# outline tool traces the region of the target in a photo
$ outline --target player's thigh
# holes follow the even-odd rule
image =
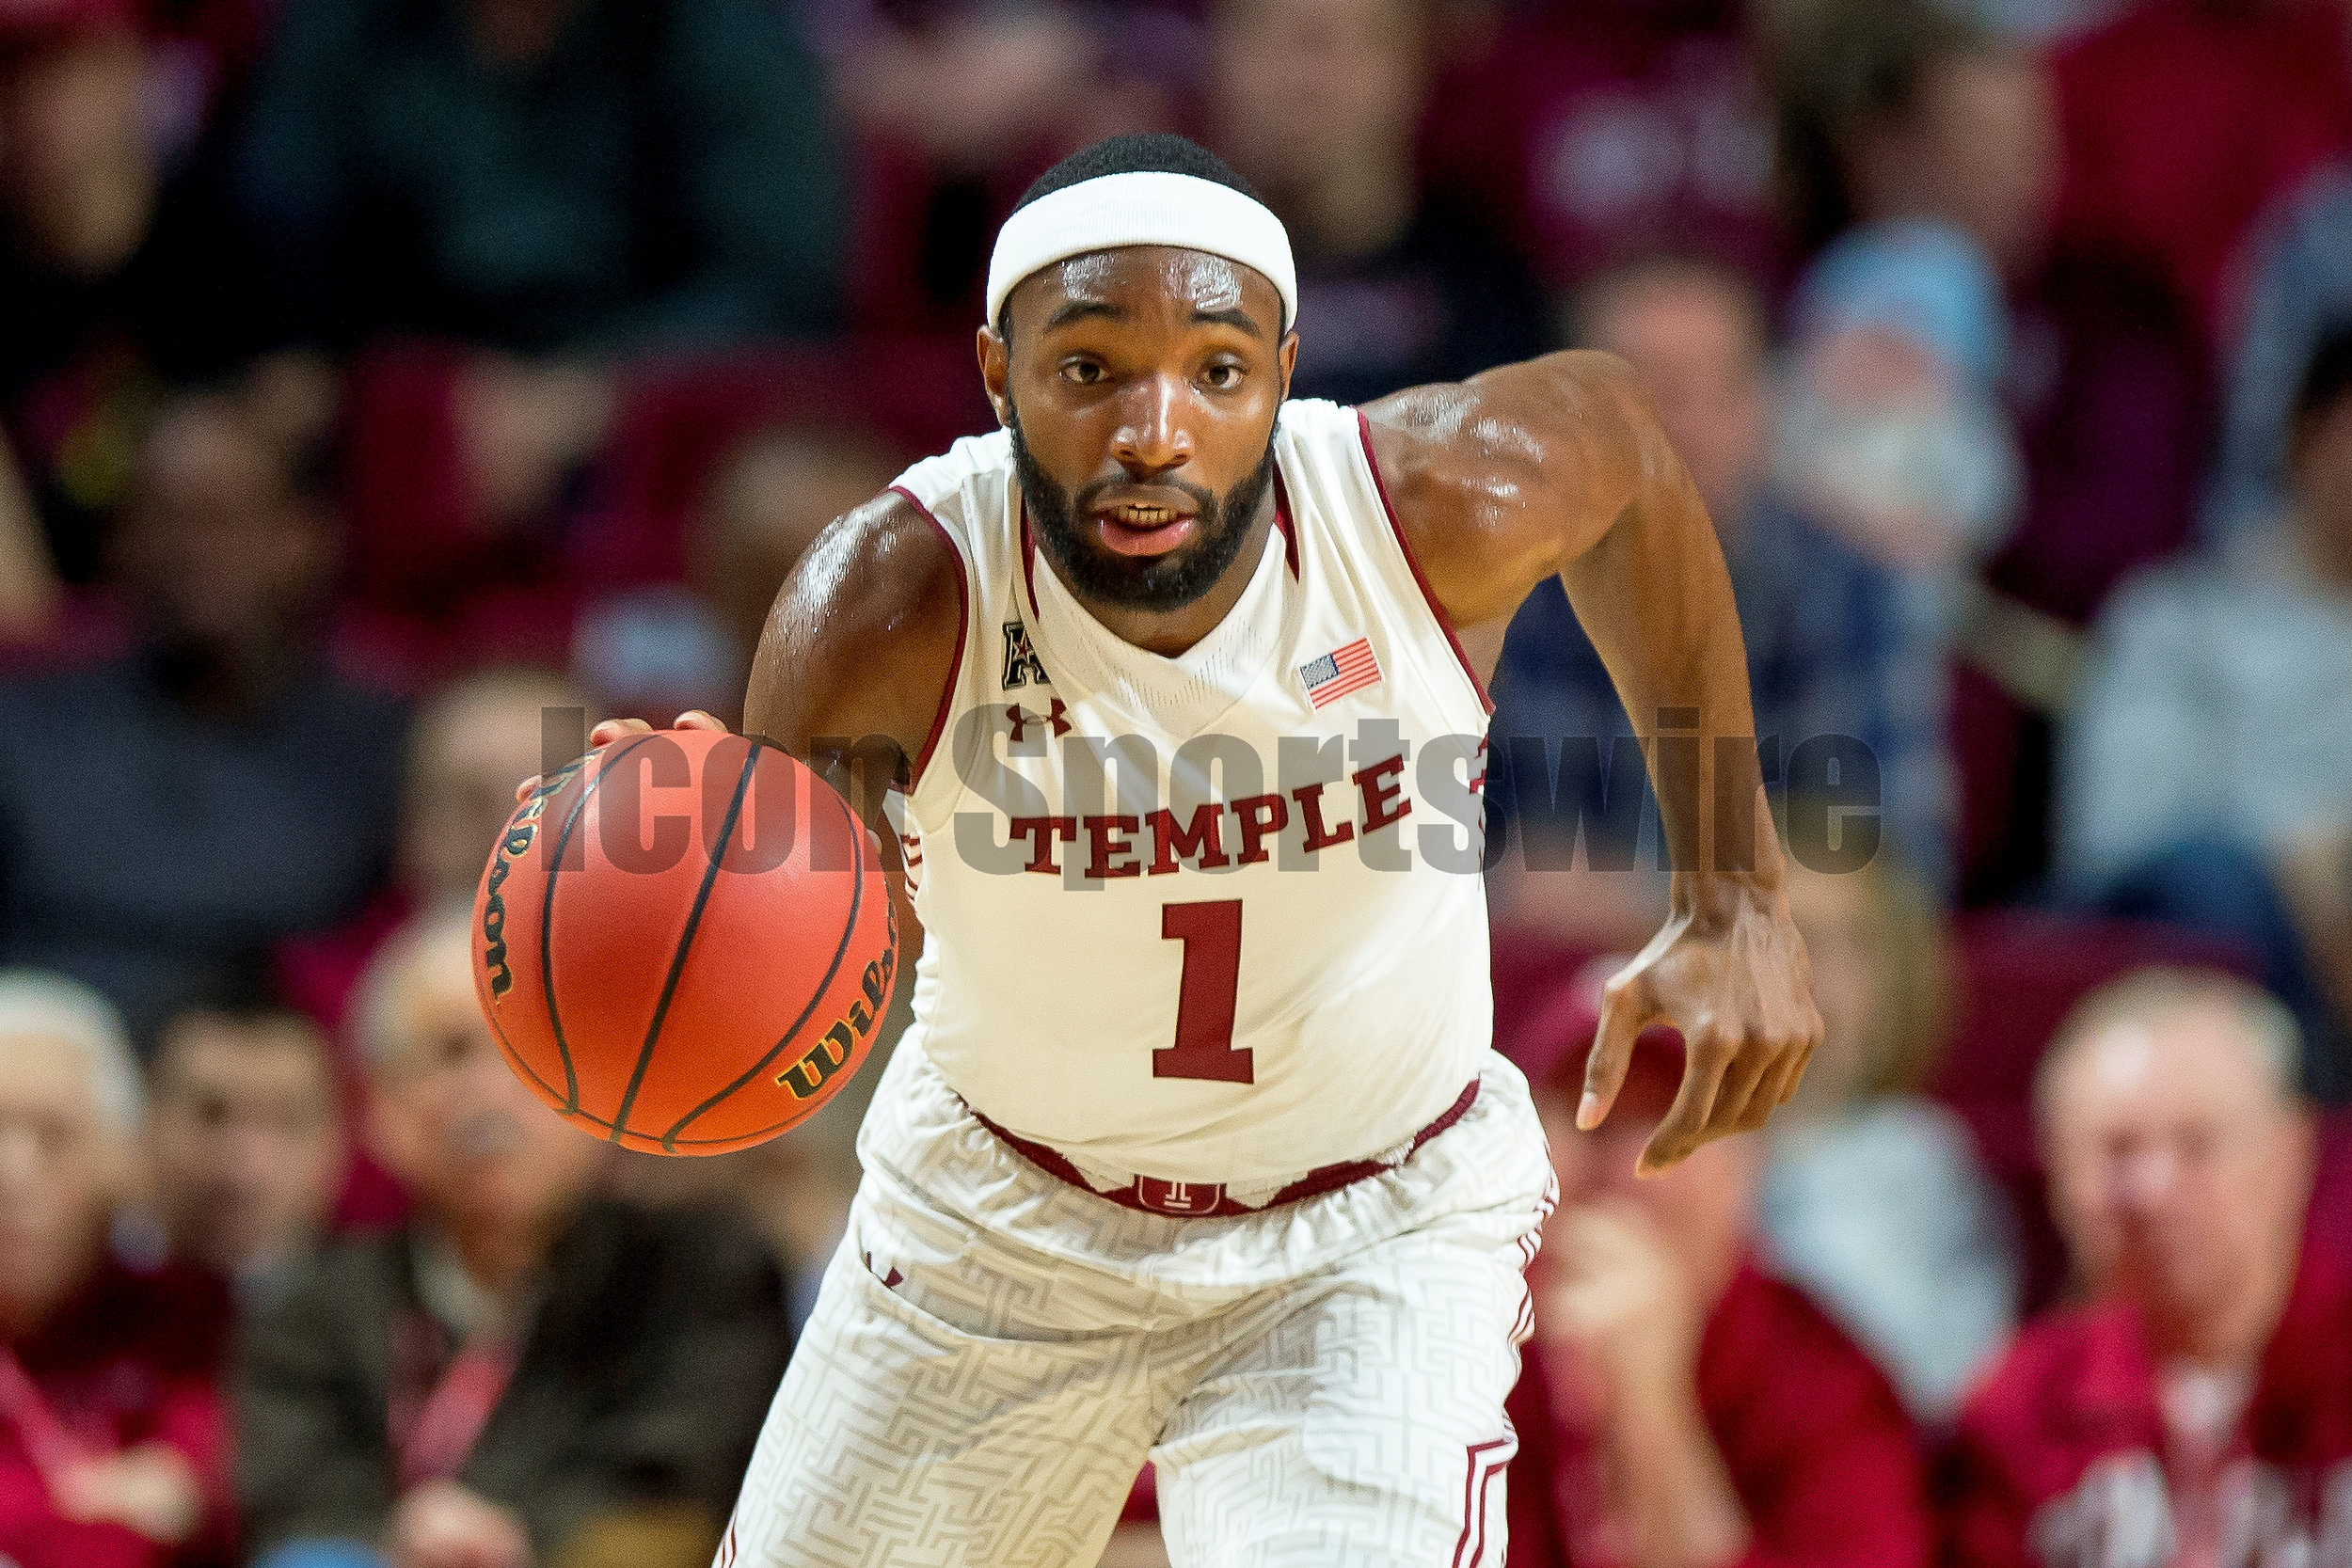
[[[1155,1423],[1151,1408],[1149,1348],[1140,1336],[1057,1342],[985,1337],[950,1321],[981,1322],[977,1301],[969,1317],[958,1310],[954,1280],[927,1279],[920,1310],[901,1279],[895,1290],[866,1265],[856,1227],[834,1259],[760,1436],[719,1562],[728,1568],[1092,1568],[1147,1452]]]
[[[1523,1252],[1486,1237],[1405,1236],[1295,1287],[1239,1323],[1235,1347],[1180,1403],[1155,1451],[1163,1527],[1177,1568],[1287,1568],[1345,1563],[1351,1568],[1427,1568],[1430,1564],[1500,1563],[1504,1540],[1503,1467],[1516,1447],[1502,1406],[1518,1370],[1517,1340],[1524,1321]]]

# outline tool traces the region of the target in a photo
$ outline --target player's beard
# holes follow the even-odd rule
[[[1185,607],[1206,594],[1233,564],[1276,474],[1272,431],[1263,456],[1250,474],[1220,498],[1206,488],[1171,476],[1154,482],[1183,491],[1199,508],[1194,538],[1157,557],[1123,557],[1106,549],[1087,535],[1083,526],[1094,496],[1127,482],[1122,478],[1091,481],[1073,495],[1045,473],[1026,444],[1016,407],[1009,421],[1017,477],[1040,544],[1059,577],[1080,598],[1127,610],[1168,611]]]

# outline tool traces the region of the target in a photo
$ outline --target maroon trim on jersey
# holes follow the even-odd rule
[[[1321,1167],[1278,1191],[1265,1204],[1254,1208],[1231,1199],[1221,1183],[1198,1182],[1176,1184],[1139,1176],[1125,1187],[1104,1193],[1093,1187],[1068,1158],[1050,1147],[1014,1134],[966,1104],[974,1118],[1014,1151],[1060,1180],[1113,1203],[1138,1212],[1183,1218],[1223,1218],[1243,1217],[1333,1192],[1402,1164],[1427,1143],[1452,1127],[1472,1107],[1480,1087],[1474,1078],[1447,1110],[1414,1135],[1405,1155],[1395,1162],[1356,1161]],[[1213,1203],[1188,1199],[1180,1207],[1171,1202],[1167,1190],[1174,1184],[1215,1196]]]
[[[1285,485],[1278,467],[1274,476],[1276,504],[1275,524],[1283,536],[1286,562],[1294,580],[1298,580],[1300,566],[1298,546]]]
[[[1488,716],[1493,714],[1496,708],[1485,685],[1461,645],[1452,619],[1435,595],[1409,543],[1388,491],[1373,446],[1368,417],[1359,409],[1358,415],[1362,451],[1391,531],[1426,603]]]
[[[947,680],[942,693],[934,721],[917,757],[911,763],[909,791],[918,784],[946,725],[957,687],[969,633],[969,589],[962,553],[952,536],[927,507],[904,486],[893,485],[892,490],[914,507],[939,534],[958,562],[959,614],[959,633]]]

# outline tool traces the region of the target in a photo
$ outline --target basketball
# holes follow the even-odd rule
[[[875,844],[839,793],[773,744],[721,732],[681,729],[624,736],[546,778],[512,816],[490,856],[476,895],[473,950],[475,991],[509,1065],[548,1105],[577,1126],[631,1148],[663,1154],[713,1155],[759,1144],[803,1120],[838,1091],[862,1064],[890,1000],[898,959],[896,926]]]

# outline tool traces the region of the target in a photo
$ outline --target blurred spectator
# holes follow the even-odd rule
[[[2282,1007],[2236,979],[2151,970],[2113,984],[2081,1004],[2039,1068],[2035,1101],[2053,1208],[2088,1300],[2029,1325],[1967,1402],[1953,1468],[1951,1542],[1957,1560],[1990,1568],[2162,1568],[2162,1564],[2329,1561],[2352,1544],[2339,1498],[2352,1443],[2352,1402],[2343,1325],[2352,1309],[2352,1282],[2324,1250],[2300,1244],[2313,1166],[2312,1121],[2294,1092],[2295,1025]]]
[[[151,1101],[147,1139],[150,1199],[169,1256],[208,1271],[231,1285],[247,1310],[273,1304],[320,1243],[343,1178],[347,1153],[334,1068],[327,1043],[312,1021],[290,1010],[262,1006],[201,1006],[181,1013],[165,1028],[151,1075]]]
[[[187,166],[184,144],[199,131],[208,91],[191,81],[192,103],[173,92],[174,62],[194,62],[149,38],[135,0],[21,0],[0,11],[0,292],[11,304],[0,325],[0,416],[46,525],[48,551],[69,580],[87,582],[103,564],[103,523],[128,490],[139,426],[160,396],[159,377],[182,378],[223,371],[251,341],[251,305],[244,267],[208,168]],[[0,609],[9,609],[24,592],[12,537],[0,577]]]
[[[393,701],[327,671],[316,629],[332,566],[333,532],[286,457],[220,398],[178,400],[158,420],[141,448],[131,504],[122,521],[115,572],[137,637],[133,655],[0,687],[0,722],[22,738],[0,761],[0,950],[87,981],[117,1001],[141,1041],[218,974],[244,966],[275,938],[345,919],[382,876],[389,855],[403,719]]]
[[[1621,355],[1640,374],[1717,526],[1740,606],[1766,784],[1823,792],[1839,736],[1857,739],[1874,760],[1886,836],[1941,886],[1948,874],[1952,790],[1941,723],[1945,702],[1940,648],[1902,613],[1894,576],[1810,520],[1771,483],[1769,445],[1774,409],[1766,328],[1756,295],[1738,276],[1708,263],[1669,259],[1635,264],[1597,280],[1578,310],[1580,342]],[[1644,839],[1655,843],[1654,807],[1634,811],[1643,783],[1637,752],[1612,759],[1612,740],[1629,732],[1613,686],[1556,584],[1545,584],[1519,613],[1498,672],[1494,749],[1509,763],[1489,783],[1538,844],[1548,825],[1564,840],[1579,809],[1599,841],[1629,847],[1639,819]],[[1574,750],[1565,753],[1553,805],[1547,808],[1533,747],[1539,736],[1548,747],[1599,736],[1598,778],[1577,779]],[[1600,780],[1627,787],[1601,798]]]
[[[1299,265],[1301,353],[1293,394],[1357,404],[1416,384],[1453,380],[1540,353],[1549,345],[1542,299],[1525,267],[1490,230],[1481,212],[1417,185],[1413,145],[1426,92],[1430,26],[1420,0],[1217,0],[1211,31],[1207,140],[1268,202],[1288,227]]]
[[[2306,1086],[2328,1099],[2352,1089],[2321,998],[2352,1018],[2352,729],[2343,693],[2352,685],[2352,325],[2330,335],[2309,361],[2290,416],[2294,504],[2276,529],[2233,542],[2221,554],[2153,570],[2120,592],[2100,622],[2094,663],[2065,740],[2060,845],[2070,872],[2113,912],[2174,921],[2238,937],[2262,952],[2266,978],[2317,1036]]]
[[[1794,372],[1776,446],[1783,483],[1819,518],[1868,556],[1902,575],[1915,614],[1931,632],[1948,637],[1957,623],[1963,574],[2000,544],[2018,517],[2022,482],[2020,454],[1996,394],[2009,351],[2009,324],[1998,279],[1965,232],[1941,220],[1904,220],[1863,225],[1834,240],[1805,273],[1795,306]]]
[[[489,668],[457,678],[429,695],[418,709],[407,734],[391,880],[355,919],[330,930],[291,937],[276,949],[276,976],[290,1002],[334,1036],[342,1036],[350,992],[382,941],[420,911],[471,899],[492,847],[515,810],[514,786],[521,780],[546,771],[550,753],[568,758],[584,751],[587,698],[556,673],[520,666]]]
[[[2222,444],[2209,504],[2207,538],[2217,541],[2275,523],[2289,504],[2288,439],[2294,398],[2305,367],[2330,325],[2352,321],[2352,167],[2315,182],[2265,235],[2253,253],[2249,297],[2230,374]]]
[[[1756,1266],[1752,1212],[1763,1145],[1745,1136],[1711,1144],[1659,1178],[1636,1180],[1636,1157],[1677,1091],[1680,1053],[1654,1035],[1639,1047],[1612,1117],[1594,1134],[1576,1132],[1573,1119],[1595,1017],[1591,996],[1562,987],[1520,1020],[1503,1041],[1533,1082],[1561,1183],[1561,1201],[1529,1276],[1535,1329],[1509,1410],[1521,1444],[1509,1486],[1511,1561],[1546,1568],[1717,1568],[1727,1564],[1925,1565],[1931,1541],[1914,1433],[1886,1378],[1809,1301]]]
[[[984,311],[984,280],[995,231],[1028,184],[1063,155],[1108,135],[1174,129],[1178,105],[1196,85],[1202,54],[1198,0],[804,0],[803,7],[829,60],[834,99],[856,135],[860,151],[859,230],[850,277],[853,327],[868,333],[943,332],[967,338]]]
[[[288,7],[256,92],[245,156],[245,184],[296,341],[348,346],[385,330],[452,336],[531,354],[589,353],[645,345],[735,341],[824,327],[832,317],[843,206],[817,68],[786,8],[754,0],[481,0],[425,6],[410,0],[303,0]],[[517,410],[544,388],[507,389]]]
[[[1790,863],[1787,891],[1812,966],[1813,991],[1826,1026],[1796,1100],[1774,1117],[1761,1198],[1762,1243],[1775,1271],[1819,1301],[1889,1374],[1915,1418],[1930,1428],[1948,1422],[1975,1372],[2006,1340],[2015,1319],[2021,1271],[2005,1198],[1986,1175],[1965,1125],[1919,1091],[1943,1051],[1951,966],[1941,921],[1921,889],[1884,853],[1858,871],[1828,875]]]
[[[1964,233],[2000,277],[2024,276],[2041,260],[2058,177],[2056,111],[2047,78],[2034,56],[1979,29],[1931,0],[1791,0],[1772,9],[1764,36],[1772,62],[1781,181],[1799,244],[1807,255],[1856,224],[1936,219]]]
[[[1582,0],[1579,3],[1523,7],[1496,30],[1488,46],[1445,76],[1424,128],[1427,182],[1478,212],[1496,214],[1550,288],[1565,293],[1630,258],[1670,247],[1715,256],[1761,280],[1778,280],[1785,246],[1772,211],[1771,138],[1742,29],[1743,0]]]
[[[0,971],[0,1557],[34,1568],[151,1568],[205,1558],[223,1537],[226,1461],[215,1380],[228,1309],[214,1285],[178,1271],[136,1273],[112,1259],[105,1244],[111,1212],[127,1189],[142,1111],[138,1073],[119,1021],[103,1000],[79,984],[35,971]]]
[[[523,779],[548,771],[548,758],[580,754],[586,703],[578,688],[552,673],[521,666],[480,671],[444,686],[420,707],[409,741],[397,859],[398,882],[416,911],[472,897],[490,851],[515,810],[514,787]]]
[[[2077,37],[2136,4],[2139,0],[1967,0],[1958,8],[2022,43],[2046,46]]]
[[[2066,171],[2059,226],[2068,248],[2151,261],[2214,340],[2228,341],[2233,256],[2257,216],[2326,159],[2352,149],[2352,33],[2342,0],[2147,0],[2060,53],[2054,63],[2063,111]]]
[[[590,603],[574,630],[573,671],[604,713],[642,715],[660,721],[693,706],[728,718],[739,714],[753,658],[779,589],[808,546],[834,520],[881,495],[903,466],[874,438],[858,430],[803,426],[760,430],[735,447],[709,480],[703,504],[689,524],[687,582],[641,589]]]
[[[522,1568],[532,1561],[624,1560],[649,1568],[708,1561],[790,1344],[775,1270],[755,1238],[718,1214],[654,1213],[592,1195],[607,1148],[551,1115],[509,1069],[475,1003],[469,967],[469,905],[422,915],[382,951],[363,982],[357,1021],[372,1076],[369,1139],[415,1196],[416,1216],[401,1230],[333,1246],[304,1270],[277,1310],[252,1324],[241,1346],[236,1389],[238,1477],[251,1544],[270,1568],[388,1561],[395,1568]]]
[[[1920,0],[1793,0],[1770,27],[1785,192],[1805,247],[1825,246],[1800,281],[1792,397],[1783,436],[1782,467],[1821,518],[1875,557],[1931,580],[1989,552],[2017,518],[2020,458],[1996,400],[2010,353],[2002,279],[2029,276],[2041,263],[2057,178],[2057,130],[2048,85],[2037,60]],[[1949,627],[1950,609],[1929,614]]]

